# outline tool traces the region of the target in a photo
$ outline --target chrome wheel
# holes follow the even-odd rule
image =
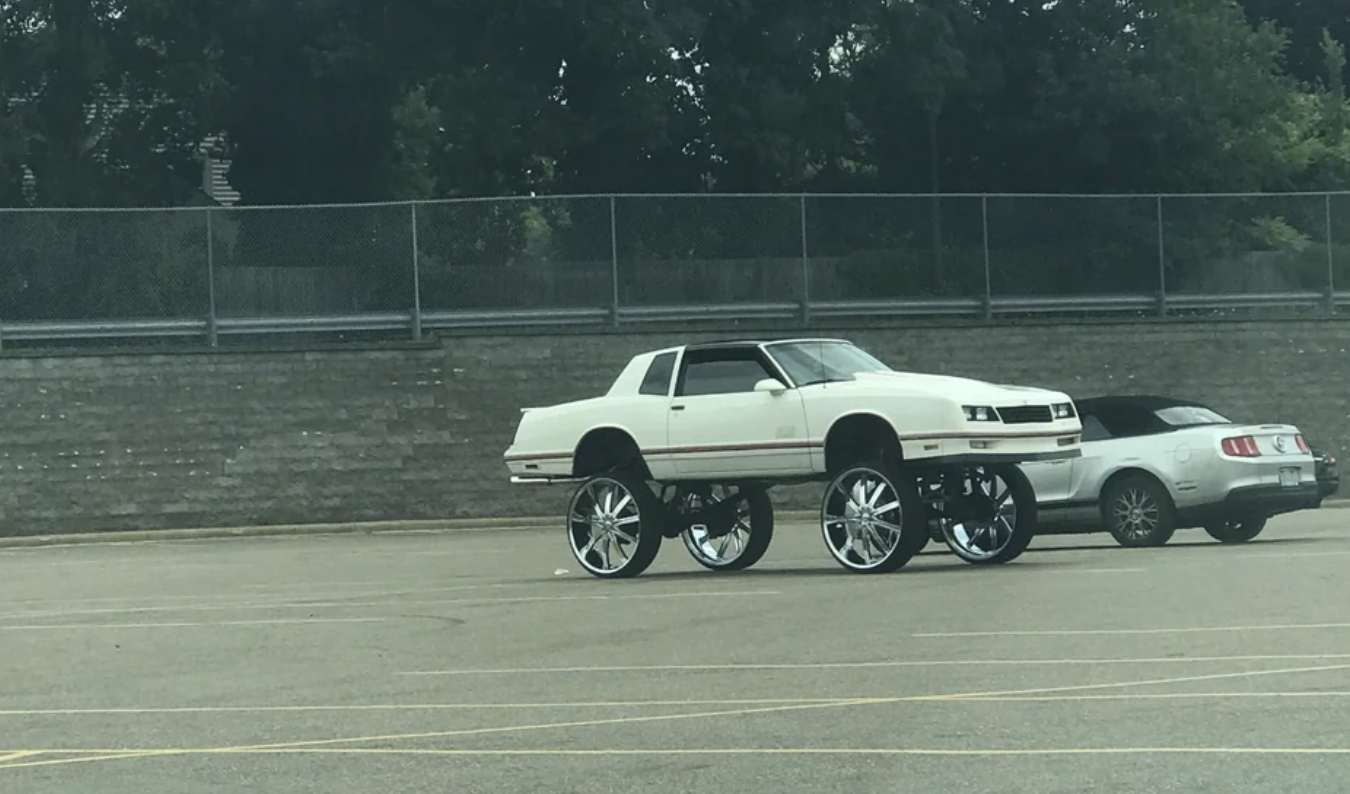
[[[1157,503],[1146,489],[1133,485],[1121,490],[1112,504],[1112,514],[1120,535],[1130,540],[1142,542],[1152,537],[1160,525],[1161,511]]]
[[[878,572],[895,570],[909,560],[926,539],[926,525],[916,487],[910,478],[888,471],[886,467],[858,466],[843,472],[832,481],[826,491],[822,506],[822,531],[827,546],[837,562],[853,572]]]
[[[613,473],[592,478],[579,487],[569,504],[568,533],[570,547],[575,558],[592,575],[607,578],[618,578],[636,575],[647,568],[655,558],[661,539],[659,520],[661,505],[642,481],[634,476],[623,473]]]
[[[956,498],[963,503],[966,509],[961,519],[948,519],[941,522],[945,542],[953,552],[967,561],[980,562],[991,560],[1008,548],[1015,538],[1018,519],[1018,508],[1011,485],[1001,475],[982,472],[967,478],[963,493]]]
[[[731,500],[736,502],[729,527],[724,520],[711,525],[697,521],[682,532],[682,538],[687,551],[700,565],[713,570],[744,570],[762,558],[771,541],[773,529],[773,507],[766,490],[737,486],[711,485],[686,492],[679,501],[679,510],[687,516],[705,508],[713,507]]]
[[[1132,473],[1112,484],[1102,498],[1102,515],[1104,522],[1117,543],[1126,547],[1156,547],[1166,544],[1175,531],[1175,509],[1169,493],[1156,479],[1146,475]]]

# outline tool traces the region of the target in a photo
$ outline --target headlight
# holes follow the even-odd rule
[[[992,422],[1000,421],[998,415],[992,407],[984,406],[963,406],[963,411],[967,421]]]
[[[1073,403],[1062,403],[1052,405],[1053,414],[1055,419],[1062,419],[1073,418],[1076,414]]]

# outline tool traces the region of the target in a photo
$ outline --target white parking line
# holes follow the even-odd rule
[[[1097,629],[1071,630],[1035,630],[967,632],[917,633],[909,635],[914,638],[954,638],[977,637],[1032,636],[1142,635],[1241,632],[1309,630],[1314,629],[1339,629],[1350,628],[1350,623],[1320,623],[1316,624],[1286,624],[1243,626],[1216,626],[1173,628]]]
[[[1348,654],[1241,655],[1194,657],[1109,658],[1103,659],[1002,659],[902,660],[859,662],[783,663],[742,663],[683,665],[649,665],[437,670],[398,672],[400,676],[536,675],[577,673],[652,672],[728,672],[762,670],[813,670],[838,669],[952,667],[1136,665],[1260,661],[1326,661],[1350,659]]]
[[[439,606],[508,604],[514,603],[587,601],[621,599],[626,601],[659,599],[770,596],[782,595],[779,591],[748,591],[708,591],[557,596],[482,597],[476,598],[362,601],[302,601],[212,605],[195,604],[178,606],[111,608],[14,613],[0,616],[0,620],[10,621],[40,618],[54,618],[119,614],[255,611],[288,610],[399,608],[413,606]]]
[[[375,617],[371,618],[324,618],[194,622],[157,622],[133,623],[22,625],[0,626],[0,632],[41,631],[74,631],[97,630],[134,629],[243,627],[278,625],[313,624],[366,623],[385,622],[386,618]]]

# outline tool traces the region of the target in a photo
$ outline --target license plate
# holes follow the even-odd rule
[[[1300,484],[1301,478],[1301,468],[1293,467],[1295,468],[1280,468],[1280,482],[1283,487],[1296,487]]]

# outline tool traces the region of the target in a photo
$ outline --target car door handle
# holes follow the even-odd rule
[[[672,411],[681,411],[685,409],[685,405],[672,405],[671,408]]]

